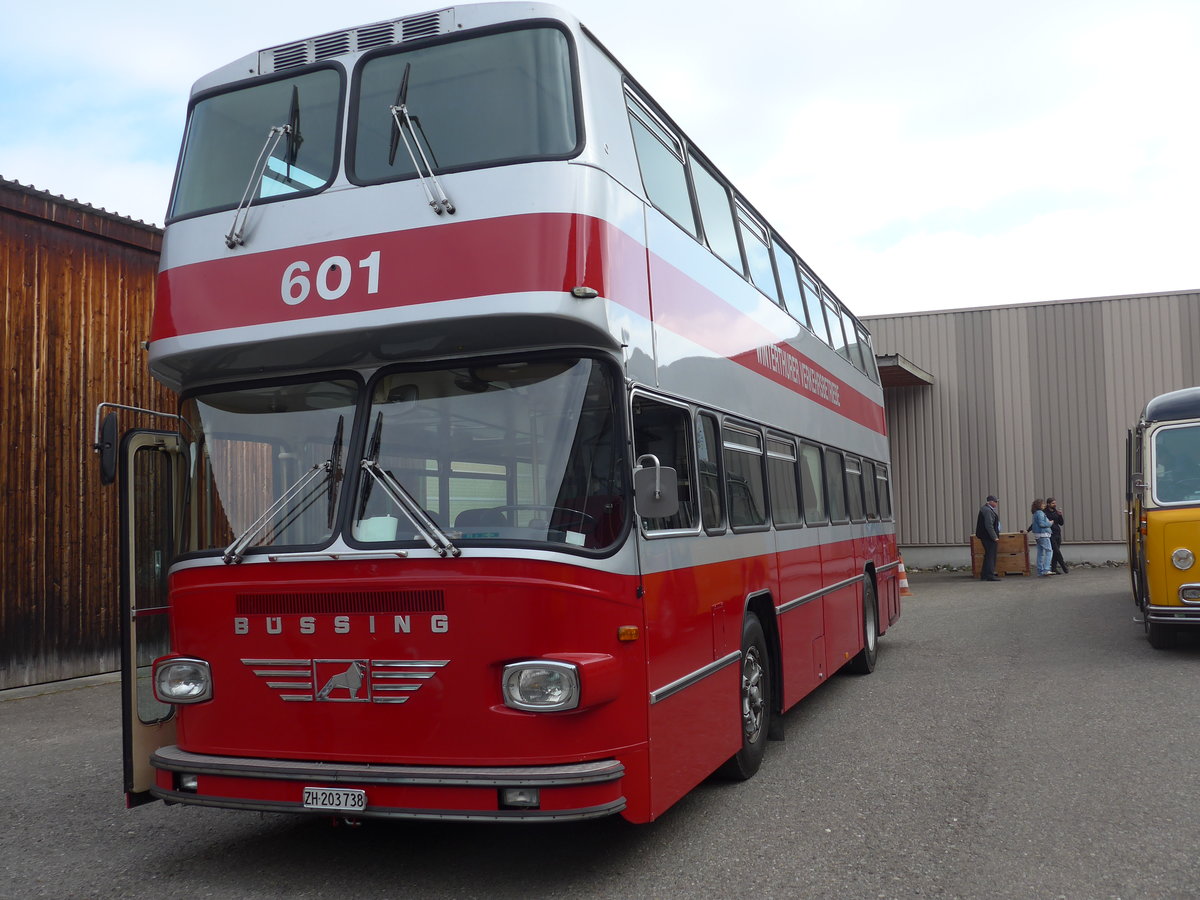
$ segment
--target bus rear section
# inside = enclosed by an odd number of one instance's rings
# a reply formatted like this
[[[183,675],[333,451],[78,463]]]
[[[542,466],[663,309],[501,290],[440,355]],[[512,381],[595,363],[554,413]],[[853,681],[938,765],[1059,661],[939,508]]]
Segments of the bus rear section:
[[[1157,396],[1148,403],[1135,428],[1129,433],[1129,448],[1127,501],[1129,562],[1135,602],[1140,608],[1148,641],[1158,650],[1172,647],[1181,632],[1200,628],[1200,571],[1195,562],[1200,549],[1200,388],[1189,388]]]

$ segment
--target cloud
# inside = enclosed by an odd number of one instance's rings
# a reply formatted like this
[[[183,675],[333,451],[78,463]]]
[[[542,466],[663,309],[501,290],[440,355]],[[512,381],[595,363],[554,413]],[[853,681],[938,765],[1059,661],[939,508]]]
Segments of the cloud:
[[[853,309],[861,313],[1188,288],[1200,286],[1188,217],[1200,198],[1193,152],[1200,134],[1192,96],[1200,77],[1200,7],[1189,0],[1014,0],[999,7],[938,0],[801,3],[764,1],[720,12],[614,0],[574,0],[571,9],[649,90],[681,127]],[[282,16],[275,7],[176,6],[140,0],[105,6],[79,0],[19,5],[6,12],[6,33],[53,36],[45,40],[10,42],[0,63],[0,175],[148,221],[162,222],[191,84],[201,75],[257,49],[345,27],[426,10],[430,4],[364,0],[352,10],[310,0],[295,0]]]

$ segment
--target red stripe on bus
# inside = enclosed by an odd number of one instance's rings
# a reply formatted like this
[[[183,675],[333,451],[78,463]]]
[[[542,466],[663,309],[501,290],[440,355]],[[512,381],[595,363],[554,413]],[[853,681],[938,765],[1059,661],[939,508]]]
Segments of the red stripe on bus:
[[[174,267],[161,272],[151,340],[247,326],[256,326],[474,297],[531,292],[570,292],[575,286],[591,286],[597,293],[647,319],[652,317],[647,282],[647,249],[627,234],[600,219],[583,215],[546,213],[458,222],[243,255]],[[766,315],[779,318],[778,330],[742,311],[663,259],[652,255],[654,320],[656,324],[880,433],[885,433],[883,407],[792,348],[783,340],[801,329],[785,312],[770,306]],[[340,289],[342,278],[349,278],[348,289],[335,300],[322,299],[315,286],[323,262],[337,256],[345,259],[351,271],[326,270],[326,288]],[[290,269],[298,262],[308,268],[290,272],[307,286],[308,296],[294,304],[284,303]],[[368,259],[379,250],[377,291],[368,294]]]

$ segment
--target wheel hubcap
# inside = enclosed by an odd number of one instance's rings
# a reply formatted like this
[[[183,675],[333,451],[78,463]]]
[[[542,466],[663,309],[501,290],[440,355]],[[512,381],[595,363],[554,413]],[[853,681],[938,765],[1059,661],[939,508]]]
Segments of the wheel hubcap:
[[[761,657],[757,647],[751,647],[746,653],[742,670],[742,708],[744,735],[747,743],[754,743],[758,738],[762,730],[765,704],[764,689],[764,674]]]

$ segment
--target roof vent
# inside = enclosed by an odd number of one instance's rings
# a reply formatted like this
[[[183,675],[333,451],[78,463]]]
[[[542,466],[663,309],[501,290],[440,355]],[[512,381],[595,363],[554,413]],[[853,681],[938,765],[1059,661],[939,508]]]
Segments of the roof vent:
[[[280,47],[270,51],[273,64],[267,71],[275,70],[303,65],[308,62],[306,43],[301,42]]]
[[[324,35],[263,50],[259,54],[259,73],[264,74],[304,65],[348,53],[365,51],[392,44],[420,39],[450,32],[454,26],[454,9],[448,8],[442,10]]]
[[[402,41],[409,41],[441,33],[441,14],[436,12],[410,17],[402,20]]]
[[[357,36],[357,46],[360,51],[371,49],[396,42],[394,23],[388,22],[359,29]]]
[[[344,32],[339,34],[327,35],[313,40],[313,54],[316,59],[323,59],[347,53],[351,48],[351,33]]]

